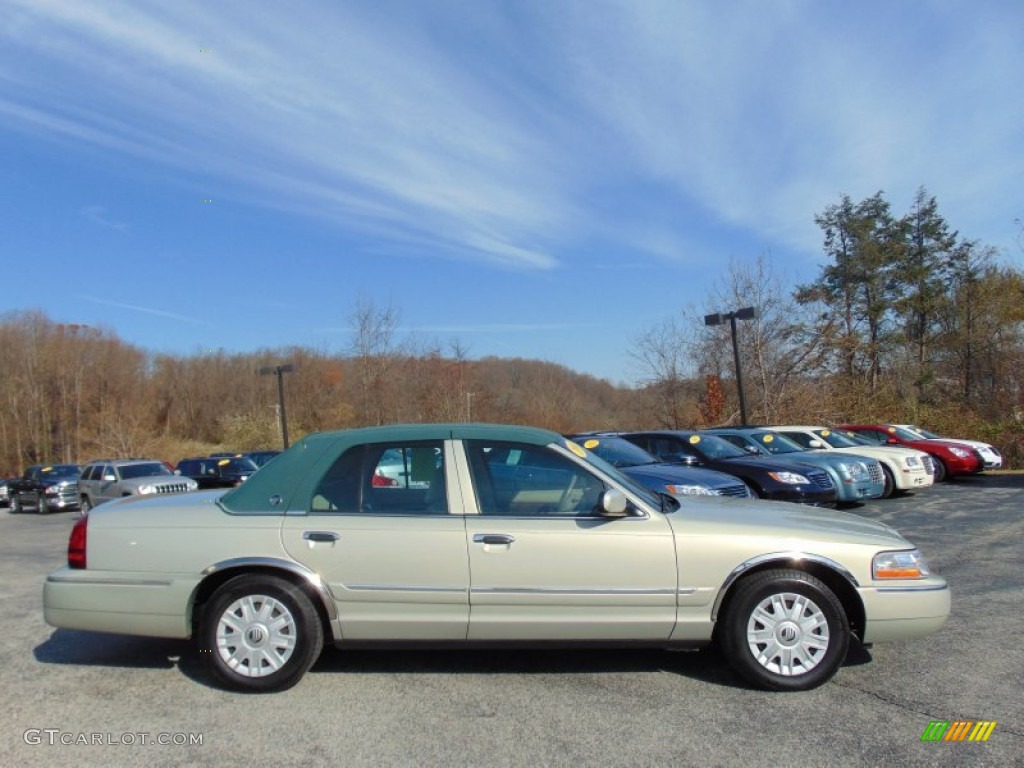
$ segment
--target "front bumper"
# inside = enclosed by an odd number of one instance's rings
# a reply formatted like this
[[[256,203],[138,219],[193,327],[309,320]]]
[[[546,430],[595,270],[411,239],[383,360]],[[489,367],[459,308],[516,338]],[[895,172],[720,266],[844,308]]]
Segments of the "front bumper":
[[[932,578],[923,583],[862,587],[858,590],[864,603],[866,619],[862,642],[867,643],[920,638],[932,634],[940,629],[947,619],[951,608],[951,593],[944,579]]]

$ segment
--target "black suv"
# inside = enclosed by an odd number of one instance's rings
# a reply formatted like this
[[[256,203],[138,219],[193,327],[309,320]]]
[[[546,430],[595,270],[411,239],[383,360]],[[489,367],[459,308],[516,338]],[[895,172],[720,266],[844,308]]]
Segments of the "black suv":
[[[258,469],[257,465],[248,457],[232,455],[228,457],[220,457],[216,456],[187,458],[178,462],[175,473],[179,475],[191,478],[199,484],[200,489],[211,488],[228,488],[238,486]]]

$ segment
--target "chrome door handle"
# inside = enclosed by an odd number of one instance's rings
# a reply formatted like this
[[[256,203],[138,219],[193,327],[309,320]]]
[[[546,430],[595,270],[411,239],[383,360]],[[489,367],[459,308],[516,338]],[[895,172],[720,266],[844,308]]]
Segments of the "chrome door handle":
[[[332,532],[322,531],[305,531],[302,535],[303,540],[311,542],[333,542],[340,539],[340,534]]]
[[[473,538],[474,543],[492,544],[499,545],[511,545],[515,540],[513,536],[504,534],[475,534]]]

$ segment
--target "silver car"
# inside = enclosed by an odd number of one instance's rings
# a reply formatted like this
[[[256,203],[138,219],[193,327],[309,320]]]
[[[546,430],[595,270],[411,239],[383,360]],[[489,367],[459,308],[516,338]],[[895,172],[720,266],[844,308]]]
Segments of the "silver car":
[[[826,683],[842,665],[852,635],[864,643],[920,638],[940,629],[950,610],[950,591],[910,542],[885,525],[849,514],[792,504],[700,496],[680,500],[644,488],[571,440],[544,430],[515,426],[446,424],[383,427],[306,436],[236,489],[119,500],[100,506],[77,522],[70,535],[67,566],[48,575],[44,588],[44,619],[54,627],[195,640],[198,656],[226,687],[252,691],[279,691],[294,685],[317,659],[324,645],[446,645],[484,647],[562,643],[698,648],[716,642],[739,673],[759,687],[802,691]],[[409,482],[375,483],[382,459],[401,451]]]
[[[198,483],[191,478],[176,476],[162,461],[137,459],[133,460],[101,460],[90,463],[83,471],[78,481],[78,491],[82,513],[86,513],[98,505],[116,498],[140,495],[183,493],[198,490]]]

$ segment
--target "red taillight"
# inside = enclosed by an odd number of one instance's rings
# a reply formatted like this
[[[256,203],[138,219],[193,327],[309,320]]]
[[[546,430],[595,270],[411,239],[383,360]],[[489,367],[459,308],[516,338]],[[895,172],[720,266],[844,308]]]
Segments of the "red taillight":
[[[68,549],[68,567],[72,569],[86,569],[86,555],[87,533],[88,515],[84,515],[75,523],[69,536]]]

